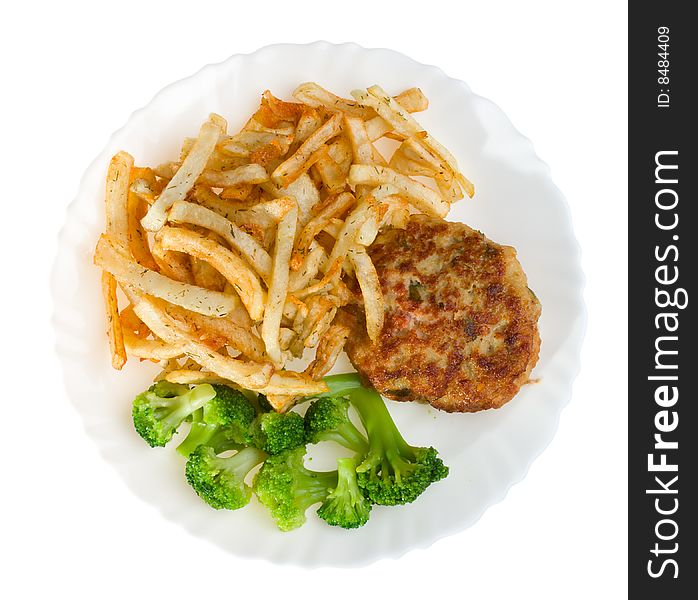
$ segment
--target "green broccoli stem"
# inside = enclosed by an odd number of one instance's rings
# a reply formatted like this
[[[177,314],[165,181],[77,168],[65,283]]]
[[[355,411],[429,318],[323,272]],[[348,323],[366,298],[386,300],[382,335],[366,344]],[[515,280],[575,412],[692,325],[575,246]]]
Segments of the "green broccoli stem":
[[[216,393],[212,386],[208,384],[202,384],[196,386],[183,395],[176,397],[172,399],[175,403],[170,413],[163,419],[163,423],[169,427],[174,429],[178,427],[181,422],[197,410],[201,408],[209,401],[215,397]]]
[[[239,449],[243,448],[244,446],[235,442],[228,437],[224,429],[218,425],[201,422],[193,422],[189,432],[185,438],[176,449],[181,455],[187,457],[200,445],[210,446],[217,455],[228,450]]]
[[[344,374],[333,375],[324,377],[323,380],[329,389],[328,391],[312,397],[315,398],[330,397],[343,396],[352,390],[362,387],[361,381],[357,373],[346,373]]]
[[[349,395],[351,402],[357,410],[368,435],[369,445],[366,459],[357,468],[357,472],[364,472],[376,466],[380,462],[384,462],[382,471],[384,478],[389,471],[384,467],[388,467],[399,476],[401,470],[409,469],[409,465],[403,458],[414,460],[415,456],[415,449],[406,442],[394,422],[382,398],[376,391],[361,387],[351,391]]]
[[[325,441],[333,441],[349,449],[362,456],[368,451],[368,443],[364,435],[351,423],[341,425],[336,431],[323,432],[319,437]]]
[[[337,461],[337,469],[338,481],[337,486],[330,496],[344,497],[345,496],[355,503],[364,497],[358,486],[356,475],[357,461],[355,457],[349,457],[347,458],[339,458]]]
[[[242,480],[256,466],[261,463],[266,459],[267,455],[264,451],[253,447],[245,447],[240,450],[230,457],[218,457],[210,463],[214,467],[238,477]]]
[[[319,472],[309,470],[302,466],[298,471],[298,475],[297,484],[294,489],[294,499],[299,507],[305,510],[315,503],[322,502],[327,496],[329,490],[337,486],[337,471]]]
[[[183,456],[187,457],[200,445],[209,445],[209,442],[218,429],[218,426],[201,422],[193,422],[189,432],[184,440],[176,448],[177,452]]]

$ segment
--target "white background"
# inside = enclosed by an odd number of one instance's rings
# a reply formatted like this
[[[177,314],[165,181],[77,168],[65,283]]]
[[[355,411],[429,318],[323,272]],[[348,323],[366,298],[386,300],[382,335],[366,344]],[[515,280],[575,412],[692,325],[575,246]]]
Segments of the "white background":
[[[626,596],[627,480],[627,225],[627,32],[625,3],[604,1],[416,2],[276,2],[144,2],[83,2],[13,3],[0,21],[0,51],[3,79],[0,156],[3,272],[1,287],[3,396],[0,575],[3,597],[140,598],[220,597],[353,598],[391,594],[405,599],[456,595],[474,598],[621,598]],[[472,528],[423,550],[357,570],[283,568],[234,558],[206,542],[194,538],[136,498],[102,460],[65,395],[53,349],[49,279],[57,232],[83,171],[116,128],[166,84],[191,74],[207,63],[276,42],[309,42],[317,39],[393,48],[467,82],[475,92],[496,101],[520,131],[530,137],[568,200],[583,253],[589,325],[572,402],[563,412],[557,437],[520,482]]]

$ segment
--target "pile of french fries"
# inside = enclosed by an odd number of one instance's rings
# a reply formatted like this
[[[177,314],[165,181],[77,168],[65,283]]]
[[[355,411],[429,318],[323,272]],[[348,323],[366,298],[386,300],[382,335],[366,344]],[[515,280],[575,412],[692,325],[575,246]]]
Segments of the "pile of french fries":
[[[225,118],[212,113],[195,138],[184,140],[178,161],[154,167],[136,167],[130,154],[120,152],[110,161],[106,183],[106,230],[97,244],[93,262],[101,268],[113,368],[121,369],[129,356],[162,364],[160,378],[179,383],[220,382],[264,393],[275,410],[286,411],[298,398],[326,391],[321,378],[332,368],[351,330],[351,316],[342,308],[354,304],[363,309],[368,336],[375,341],[383,328],[384,304],[379,278],[367,250],[383,228],[404,228],[413,212],[444,218],[451,203],[474,192],[472,184],[460,173],[454,157],[411,116],[428,108],[428,99],[415,87],[392,98],[378,86],[352,92],[353,100],[341,98],[313,83],[304,83],[293,92],[295,102],[282,101],[266,91],[257,110],[238,134],[228,134]],[[303,373],[284,369],[286,362],[314,348],[315,356]],[[382,138],[394,139],[399,145],[390,158],[381,154],[374,143]],[[431,179],[431,186],[414,176]]]

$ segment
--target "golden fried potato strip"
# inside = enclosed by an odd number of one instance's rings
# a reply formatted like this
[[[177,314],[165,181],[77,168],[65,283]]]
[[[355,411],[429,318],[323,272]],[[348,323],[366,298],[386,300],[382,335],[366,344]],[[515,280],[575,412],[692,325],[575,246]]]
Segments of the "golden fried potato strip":
[[[157,233],[157,239],[165,250],[176,250],[207,262],[222,274],[238,293],[250,316],[255,321],[260,320],[264,312],[264,305],[265,295],[257,274],[238,256],[218,243],[196,232],[182,228],[164,227]]]
[[[124,343],[124,335],[118,309],[116,281],[112,275],[106,271],[102,273],[102,290],[105,303],[107,309],[108,327],[108,333],[111,356],[112,368],[119,370],[123,367],[127,360],[127,355]]]

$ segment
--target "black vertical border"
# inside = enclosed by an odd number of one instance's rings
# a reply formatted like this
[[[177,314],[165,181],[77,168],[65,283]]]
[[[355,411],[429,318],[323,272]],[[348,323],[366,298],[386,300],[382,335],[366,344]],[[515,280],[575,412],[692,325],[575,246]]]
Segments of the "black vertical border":
[[[698,198],[695,181],[698,176],[698,122],[696,118],[698,77],[698,28],[688,13],[695,3],[663,0],[655,2],[630,2],[629,9],[629,522],[629,597],[667,599],[698,598],[698,536],[696,532],[698,461],[698,424],[696,417],[698,402],[698,357],[694,311],[698,296],[694,296],[697,265],[693,256],[698,248],[698,230],[693,214]],[[666,333],[654,320],[662,312],[676,312],[680,323],[674,348],[678,350],[677,370],[661,370],[662,374],[678,375],[678,381],[665,383],[647,378],[658,373],[655,367],[655,340]],[[671,187],[679,194],[679,202],[675,210],[680,222],[674,230],[664,232],[655,225],[655,215],[662,212],[655,206],[655,195],[664,187]],[[655,154],[667,150],[678,150],[678,184],[667,186],[655,182]],[[658,27],[669,27],[669,85],[658,83]],[[657,417],[661,410],[676,411],[679,420],[676,431],[662,434],[664,439],[678,441],[678,450],[655,450],[656,418],[662,426],[675,417],[671,414]],[[685,309],[659,308],[655,301],[656,288],[672,291],[682,287],[688,293],[688,305]],[[655,389],[664,383],[677,386],[680,398],[672,408],[659,406],[655,400]],[[674,286],[658,285],[656,269],[663,265],[679,268],[679,279]],[[665,452],[668,463],[678,463],[678,472],[648,472],[648,455],[653,453],[657,463]],[[667,484],[676,474],[679,479],[669,488],[678,489],[677,493],[655,494],[647,491],[662,488],[654,479],[655,474]],[[662,87],[670,91],[670,108],[658,107],[658,97]],[[678,578],[674,566],[668,563],[660,577],[650,577],[649,570],[660,571],[664,561],[674,559],[678,566]],[[662,518],[672,520],[679,526],[675,539],[662,540],[659,536],[671,537],[673,526],[666,522],[656,527]],[[678,508],[673,515],[660,515],[657,508],[667,511],[675,506],[674,499],[678,499]],[[664,261],[658,260],[673,243],[678,249],[678,257],[670,250]],[[668,223],[672,218],[669,210],[661,216]]]

